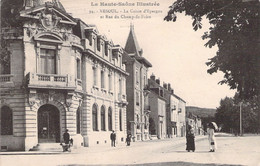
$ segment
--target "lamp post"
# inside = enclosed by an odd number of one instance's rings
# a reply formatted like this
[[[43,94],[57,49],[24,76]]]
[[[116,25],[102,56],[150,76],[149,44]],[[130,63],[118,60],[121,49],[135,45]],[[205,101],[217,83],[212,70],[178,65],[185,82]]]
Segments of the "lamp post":
[[[240,103],[240,136],[244,135],[243,134],[242,123],[242,100]]]

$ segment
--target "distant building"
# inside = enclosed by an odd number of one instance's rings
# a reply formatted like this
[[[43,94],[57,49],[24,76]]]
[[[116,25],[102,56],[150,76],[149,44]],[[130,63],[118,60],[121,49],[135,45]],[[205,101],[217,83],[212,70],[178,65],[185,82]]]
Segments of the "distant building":
[[[145,140],[149,139],[149,115],[150,109],[148,99],[149,90],[146,88],[148,83],[147,79],[147,74],[148,68],[152,67],[151,63],[147,59],[143,57],[143,52],[139,45],[135,34],[133,25],[131,25],[129,35],[126,43],[124,56],[123,57],[123,61],[126,66],[126,71],[130,74],[126,79],[126,89],[128,105],[127,108],[127,129],[129,133],[131,133],[134,141],[138,141]]]
[[[203,129],[201,118],[200,118],[197,116],[191,113],[188,113],[186,119],[187,126],[188,125],[192,126],[194,130],[196,135],[203,135],[205,131]]]
[[[160,80],[156,79],[154,75],[151,75],[149,81],[149,87],[151,90],[159,88],[163,95],[162,97],[165,99],[166,105],[166,117],[165,115],[166,123],[167,137],[172,138],[172,137],[181,136],[185,136],[186,127],[185,118],[185,110],[186,102],[174,93],[174,91],[169,83],[168,84],[164,83],[163,82],[163,86],[160,85]]]
[[[115,45],[104,36],[100,35],[95,27],[71,16],[66,12],[59,0],[48,1],[34,0],[25,0],[22,9],[17,17],[17,27],[2,27],[1,32],[1,42],[5,42],[7,51],[1,53],[6,53],[7,61],[1,64],[0,83],[0,95],[1,127],[0,144],[1,150],[30,150],[38,144],[45,143],[60,143],[64,132],[67,128],[74,141],[74,146],[94,146],[110,144],[110,134],[112,130],[116,131],[118,143],[124,143],[124,139],[126,135],[126,76],[128,75],[122,62],[123,50],[120,46]],[[11,4],[9,7],[5,9],[13,8]]]
[[[150,134],[153,135],[157,135],[158,140],[159,139],[163,139],[167,137],[167,129],[166,122],[167,118],[166,113],[166,105],[167,99],[166,99],[164,94],[165,92],[164,88],[160,86],[160,79],[156,79],[155,81],[155,76],[151,76],[149,80],[148,78],[149,90],[150,88],[151,92],[149,95],[149,101],[151,110],[150,117],[150,126],[153,126],[154,124],[154,128],[150,128]]]

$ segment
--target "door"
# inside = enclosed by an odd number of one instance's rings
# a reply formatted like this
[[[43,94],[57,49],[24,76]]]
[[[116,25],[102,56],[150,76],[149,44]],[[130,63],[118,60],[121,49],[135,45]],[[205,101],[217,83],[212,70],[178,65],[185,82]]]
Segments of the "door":
[[[38,111],[38,139],[39,143],[48,143],[54,142],[52,143],[59,142],[60,142],[60,120],[59,111],[55,106],[49,105],[48,104],[40,107]]]

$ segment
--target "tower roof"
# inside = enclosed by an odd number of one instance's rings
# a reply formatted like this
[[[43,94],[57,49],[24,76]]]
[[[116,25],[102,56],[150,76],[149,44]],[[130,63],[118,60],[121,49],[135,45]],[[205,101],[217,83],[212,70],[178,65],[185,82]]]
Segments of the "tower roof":
[[[127,41],[125,47],[125,51],[129,54],[134,54],[138,56],[142,56],[142,50],[139,46],[134,30],[134,27],[131,23],[130,28],[130,30]]]

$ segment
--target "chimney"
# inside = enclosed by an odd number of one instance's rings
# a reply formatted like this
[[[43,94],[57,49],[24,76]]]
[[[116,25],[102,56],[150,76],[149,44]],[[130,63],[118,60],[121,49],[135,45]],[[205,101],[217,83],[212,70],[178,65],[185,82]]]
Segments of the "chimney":
[[[167,89],[167,83],[163,83],[163,88]]]
[[[160,79],[159,78],[155,80],[158,85],[160,85]]]
[[[150,77],[151,80],[155,81],[155,75],[153,73]]]
[[[171,94],[174,94],[174,90],[172,88],[171,90]]]
[[[168,91],[171,91],[171,85],[172,84],[168,83]]]

